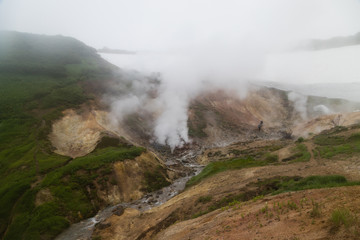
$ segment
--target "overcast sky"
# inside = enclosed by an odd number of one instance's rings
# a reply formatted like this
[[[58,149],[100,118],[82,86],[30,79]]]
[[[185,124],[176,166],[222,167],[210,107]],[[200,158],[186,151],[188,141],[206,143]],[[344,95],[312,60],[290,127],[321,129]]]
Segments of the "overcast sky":
[[[113,48],[136,50],[157,50],[178,49],[203,45],[209,42],[221,44],[235,44],[240,41],[258,41],[274,47],[297,40],[312,38],[325,38],[341,35],[350,35],[360,31],[360,0],[355,0],[0,0],[0,29],[12,30],[52,35],[57,34],[75,37],[96,48],[107,46]]]

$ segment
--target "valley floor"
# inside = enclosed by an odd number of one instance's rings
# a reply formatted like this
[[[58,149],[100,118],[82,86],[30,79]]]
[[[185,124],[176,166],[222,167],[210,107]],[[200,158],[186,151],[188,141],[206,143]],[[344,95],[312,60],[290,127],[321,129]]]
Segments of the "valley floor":
[[[360,223],[358,218],[360,211],[360,176],[360,155],[355,153],[351,154],[337,153],[331,157],[324,157],[324,149],[326,145],[320,137],[328,138],[325,142],[328,143],[343,136],[342,144],[352,140],[359,132],[359,128],[347,130],[335,131],[324,134],[318,138],[308,139],[303,142],[310,155],[308,160],[297,162],[282,162],[285,152],[290,152],[289,147],[293,148],[294,142],[272,153],[280,157],[276,163],[264,166],[224,171],[203,179],[197,184],[189,187],[181,193],[160,206],[144,212],[139,209],[126,209],[123,215],[119,216],[114,215],[106,221],[106,228],[97,228],[92,236],[99,239],[202,239],[319,239],[360,239]],[[334,176],[334,178],[343,178],[354,183],[345,187],[323,188],[331,185],[326,185],[308,188],[322,188],[282,193],[272,197],[271,193],[276,193],[276,183],[285,179],[306,179],[312,176]],[[331,147],[343,146],[337,143]]]

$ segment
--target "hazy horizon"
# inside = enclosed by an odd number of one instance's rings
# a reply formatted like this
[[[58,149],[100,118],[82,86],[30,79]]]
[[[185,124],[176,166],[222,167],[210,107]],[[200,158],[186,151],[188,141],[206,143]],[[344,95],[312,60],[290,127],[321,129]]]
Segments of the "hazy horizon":
[[[171,1],[161,0],[148,1],[144,0],[127,1],[109,0],[105,1],[95,0],[91,1],[79,0],[75,1],[67,0],[60,1],[52,0],[1,0],[0,5],[0,29],[34,33],[40,34],[72,36],[96,48],[106,47],[130,50],[175,50],[192,49],[211,45],[222,47],[230,45],[234,46],[244,43],[260,46],[269,49],[280,48],[298,41],[315,38],[320,38],[324,39],[336,36],[348,36],[360,31],[360,0],[297,0],[293,1],[279,0],[266,1],[262,0],[246,1],[229,0],[225,2],[217,0],[210,1],[200,0]]]

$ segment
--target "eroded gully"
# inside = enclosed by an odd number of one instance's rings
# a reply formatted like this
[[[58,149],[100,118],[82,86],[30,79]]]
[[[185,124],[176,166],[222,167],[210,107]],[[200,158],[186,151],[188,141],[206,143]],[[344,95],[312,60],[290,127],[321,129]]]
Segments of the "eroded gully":
[[[199,165],[195,160],[195,157],[200,153],[197,151],[190,151],[185,153],[180,157],[176,159],[170,159],[165,162],[168,168],[175,171],[180,171],[173,169],[173,166],[180,164],[184,166],[182,171],[183,177],[177,179],[169,186],[157,191],[146,194],[142,199],[127,203],[121,203],[111,206],[99,211],[94,217],[86,219],[78,223],[73,224],[66,230],[55,238],[55,240],[86,240],[90,239],[96,224],[104,221],[111,216],[120,208],[135,208],[141,211],[145,211],[164,203],[181,192],[185,187],[187,181],[193,176],[197,174],[202,170],[203,166]]]

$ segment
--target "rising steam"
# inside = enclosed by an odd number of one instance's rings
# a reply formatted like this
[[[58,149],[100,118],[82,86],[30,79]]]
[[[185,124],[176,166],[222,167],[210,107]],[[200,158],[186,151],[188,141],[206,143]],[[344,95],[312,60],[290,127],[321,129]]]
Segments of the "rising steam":
[[[257,70],[261,64],[258,52],[254,51],[252,57],[250,57],[248,50],[237,51],[238,56],[233,53],[230,54],[227,48],[220,50],[220,48],[210,48],[205,51],[205,49],[175,55],[165,55],[157,56],[156,60],[151,63],[147,62],[149,68],[161,73],[151,78],[151,72],[144,69],[138,68],[142,73],[132,71],[122,71],[123,73],[118,76],[118,82],[115,86],[111,86],[112,93],[105,96],[105,101],[111,104],[111,119],[114,124],[118,124],[127,116],[134,113],[145,112],[149,113],[154,117],[151,130],[155,141],[160,144],[167,145],[173,150],[177,147],[181,147],[185,144],[190,142],[188,134],[188,109],[190,100],[202,93],[208,91],[215,89],[223,89],[236,93],[240,97],[246,96],[247,86],[247,81],[256,74]],[[105,58],[112,57],[111,62],[115,62],[113,56],[105,56]],[[141,62],[137,66],[145,66]]]
[[[123,121],[129,114],[145,112],[151,116],[151,133],[153,140],[161,144],[168,145],[173,149],[191,141],[188,135],[188,109],[190,100],[203,92],[220,88],[238,93],[239,97],[245,97],[248,83],[254,80],[292,82],[317,81],[326,83],[330,76],[323,74],[313,74],[312,62],[307,60],[313,57],[312,53],[306,54],[296,54],[297,58],[270,57],[273,53],[286,53],[302,40],[313,38],[327,38],[342,34],[353,33],[359,25],[351,23],[351,18],[344,18],[350,10],[359,7],[359,3],[354,0],[340,1],[331,0],[297,1],[278,0],[272,1],[259,0],[249,1],[233,1],[228,5],[216,0],[213,4],[203,1],[180,1],[174,6],[167,1],[158,1],[143,12],[145,20],[137,24],[135,18],[131,20],[133,25],[129,26],[120,21],[127,31],[121,33],[118,43],[127,42],[123,46],[130,49],[150,49],[150,52],[140,52],[136,55],[126,56],[103,55],[104,58],[124,69],[136,69],[137,72],[123,70],[116,85],[111,87],[109,94],[103,98],[111,107],[111,117],[115,123]],[[287,96],[303,119],[307,119],[306,96],[293,92]],[[306,64],[297,64],[300,58],[306,58],[305,62],[310,62],[311,67],[304,67]],[[313,111],[328,112],[324,106],[319,106]],[[150,75],[154,72],[160,72],[155,81]],[[318,67],[316,72],[327,72]],[[165,10],[159,12],[159,6],[163,6]],[[352,16],[357,14],[351,12]],[[308,14],[310,9],[312,14]]]

